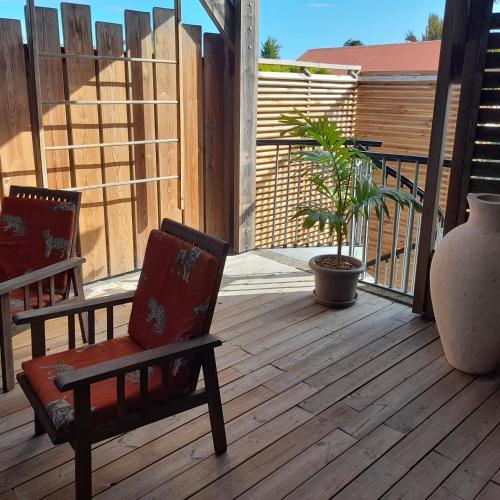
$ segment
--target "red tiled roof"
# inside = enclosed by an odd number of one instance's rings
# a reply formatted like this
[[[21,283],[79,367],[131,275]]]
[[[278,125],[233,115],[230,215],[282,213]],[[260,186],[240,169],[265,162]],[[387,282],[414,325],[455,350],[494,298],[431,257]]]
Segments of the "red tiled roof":
[[[437,72],[438,68],[441,41],[420,42],[348,47],[332,48],[310,49],[298,59],[302,61],[335,64],[350,64],[362,66],[362,72]]]

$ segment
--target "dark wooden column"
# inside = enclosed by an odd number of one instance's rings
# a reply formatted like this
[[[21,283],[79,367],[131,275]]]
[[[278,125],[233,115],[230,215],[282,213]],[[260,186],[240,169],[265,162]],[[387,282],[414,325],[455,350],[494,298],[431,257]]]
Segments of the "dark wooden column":
[[[432,315],[429,293],[429,269],[435,245],[437,227],[436,226],[443,166],[449,114],[451,89],[452,84],[460,81],[463,64],[463,51],[465,40],[469,0],[447,0],[445,9],[444,24],[439,66],[429,152],[429,158],[425,188],[425,198],[423,211],[421,232],[418,251],[417,268],[413,308],[414,312]]]

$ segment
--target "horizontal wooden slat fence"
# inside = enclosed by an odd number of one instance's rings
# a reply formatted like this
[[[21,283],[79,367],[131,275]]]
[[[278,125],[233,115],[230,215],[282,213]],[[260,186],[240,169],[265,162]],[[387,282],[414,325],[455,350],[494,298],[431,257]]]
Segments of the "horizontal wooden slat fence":
[[[147,12],[125,11],[124,25],[96,22],[94,41],[90,6],[63,3],[61,10],[38,7],[28,1],[27,22],[28,46],[23,46],[20,21],[0,19],[0,94],[0,151],[1,195],[7,195],[10,184],[45,185],[50,188],[83,190],[80,220],[79,252],[88,259],[83,271],[87,282],[133,270],[141,266],[149,232],[166,216],[205,230],[203,147],[203,109],[201,27],[182,24],[173,9],[154,8],[152,16]],[[62,28],[59,33],[59,14]]]
[[[278,139],[286,127],[279,123],[280,116],[297,108],[312,116],[328,115],[337,122],[346,134],[364,140],[380,141],[383,145],[373,151],[417,157],[428,156],[437,75],[421,74],[363,74],[362,68],[359,75],[308,75],[289,73],[261,73],[259,78],[258,135],[259,139]],[[305,232],[291,218],[299,200],[308,201],[314,200],[308,192],[304,165],[300,166],[294,159],[293,148],[289,167],[289,149],[285,146],[259,146],[258,151],[257,178],[257,240],[260,247],[304,245],[328,244],[332,242],[326,235],[319,239],[317,233]],[[366,261],[373,261],[378,253],[383,256],[404,248],[409,241],[414,248],[417,240],[420,216],[413,214],[409,225],[409,211],[400,211],[395,222],[396,210],[391,208],[391,219],[380,224],[374,217],[370,220]],[[391,276],[396,288],[412,290],[415,255],[415,250],[410,254],[401,251],[399,260],[393,264],[389,259],[368,271],[383,284],[388,284]],[[418,188],[424,190],[427,167],[425,162],[389,160],[385,161],[386,166],[412,183],[417,179]],[[447,143],[446,157],[451,158],[460,87],[454,87],[452,96]],[[440,206],[444,213],[449,179],[449,168],[445,168],[441,189]],[[388,176],[386,184],[395,188],[397,178]],[[374,169],[374,175],[379,184],[382,179],[381,169]],[[405,263],[407,277],[403,275],[403,259]],[[299,185],[301,192],[296,192]]]
[[[337,122],[347,135],[353,135],[355,131],[355,123],[357,88],[357,74],[332,75],[306,73],[259,72],[257,139],[278,138],[288,127],[279,123],[280,117],[297,109],[310,115],[318,117],[326,114]],[[287,225],[288,207],[296,206],[298,198],[292,188],[292,198],[287,197],[287,185],[297,186],[299,179],[299,168],[297,163],[293,163],[289,172],[287,167],[289,154],[288,148],[280,148],[278,163],[276,163],[276,146],[261,146],[257,148],[256,235],[257,247],[283,246],[292,235],[294,224]],[[280,221],[278,234],[272,234],[272,219]],[[276,191],[274,180],[277,171],[280,179]],[[300,233],[305,242],[306,235]]]

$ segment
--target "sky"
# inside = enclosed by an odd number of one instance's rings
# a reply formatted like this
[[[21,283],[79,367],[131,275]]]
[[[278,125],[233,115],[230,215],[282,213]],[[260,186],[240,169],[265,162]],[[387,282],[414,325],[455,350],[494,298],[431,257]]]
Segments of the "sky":
[[[419,36],[425,29],[428,13],[433,12],[443,16],[445,0],[260,0],[260,37],[262,43],[269,35],[277,39],[282,46],[281,57],[285,59],[296,59],[309,48],[331,47],[340,46],[349,38],[362,40],[366,44],[379,44],[403,42],[405,34],[410,28]],[[93,21],[103,21],[123,23],[123,13],[125,9],[149,11],[154,7],[173,7],[173,0],[76,0],[75,3],[91,4]],[[187,24],[202,24],[204,31],[217,31],[201,6],[199,0],[183,0],[183,19]],[[0,0],[0,17],[23,19],[25,0]],[[56,7],[60,5],[60,0],[36,0],[38,6]]]

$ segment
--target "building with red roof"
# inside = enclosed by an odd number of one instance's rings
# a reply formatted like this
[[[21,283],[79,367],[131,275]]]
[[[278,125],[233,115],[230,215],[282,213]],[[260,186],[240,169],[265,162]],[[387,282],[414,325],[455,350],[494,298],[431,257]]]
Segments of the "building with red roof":
[[[439,60],[441,41],[410,42],[400,43],[395,44],[373,45],[333,48],[326,48],[310,49],[299,58],[300,61],[314,62],[332,64],[346,64],[361,65],[363,73],[396,72],[408,73],[412,72],[423,73],[437,73]]]

